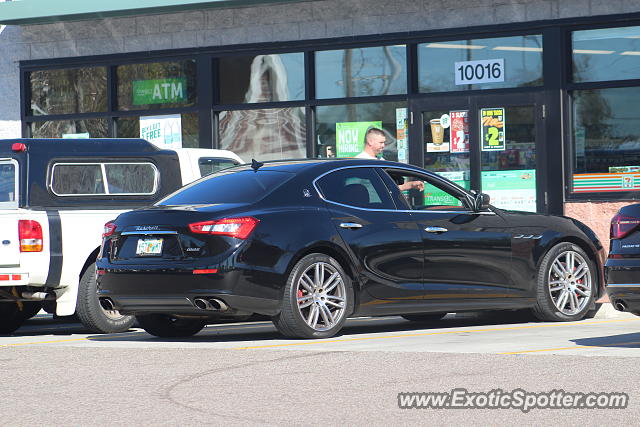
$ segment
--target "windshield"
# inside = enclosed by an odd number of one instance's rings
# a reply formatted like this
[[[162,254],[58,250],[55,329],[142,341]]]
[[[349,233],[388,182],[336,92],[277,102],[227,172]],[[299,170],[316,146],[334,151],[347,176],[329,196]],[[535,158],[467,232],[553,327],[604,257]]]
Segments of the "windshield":
[[[0,164],[0,209],[8,209],[17,207],[16,174],[16,164],[10,161],[2,161]]]
[[[272,170],[260,170],[256,173],[252,170],[242,170],[238,171],[219,172],[187,186],[170,195],[156,204],[161,205],[191,205],[233,203],[250,203],[258,201],[294,176],[292,173]]]

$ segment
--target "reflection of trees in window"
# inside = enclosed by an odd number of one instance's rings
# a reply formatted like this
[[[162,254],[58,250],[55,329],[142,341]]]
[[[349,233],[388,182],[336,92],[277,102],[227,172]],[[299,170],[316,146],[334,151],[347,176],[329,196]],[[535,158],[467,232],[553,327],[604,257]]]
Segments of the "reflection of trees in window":
[[[81,120],[73,121],[67,120],[55,121],[33,122],[31,125],[32,137],[37,138],[61,138],[65,134],[69,134],[88,133],[91,138],[104,138],[109,137],[108,125],[106,119],[90,119],[86,120]]]
[[[274,160],[306,157],[306,134],[304,110],[300,108],[276,108],[272,109],[266,109],[231,111],[220,112],[219,128],[220,136],[220,148],[230,150],[246,160],[253,158],[260,160]]]
[[[391,90],[391,86],[400,76],[402,72],[403,66],[396,58],[390,46],[385,46],[381,48],[347,49],[343,51],[343,80],[337,84],[345,86],[345,97],[362,96],[385,95],[397,93]],[[377,55],[372,53],[379,51],[382,48],[382,55]]]
[[[71,69],[35,71],[30,73],[31,91],[31,114],[36,115],[63,114],[99,112],[103,112],[107,110],[106,81],[106,67],[88,67]]]
[[[607,99],[602,96],[601,90],[584,91],[576,92],[575,104],[576,120],[577,125],[584,128],[590,145],[605,145],[609,143],[610,127],[608,122],[612,117],[612,110]]]

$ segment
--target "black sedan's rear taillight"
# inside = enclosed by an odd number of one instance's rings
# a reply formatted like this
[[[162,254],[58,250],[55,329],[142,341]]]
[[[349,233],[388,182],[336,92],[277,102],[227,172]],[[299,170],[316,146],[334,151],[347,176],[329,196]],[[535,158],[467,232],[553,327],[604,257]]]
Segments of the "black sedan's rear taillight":
[[[621,239],[625,237],[638,228],[640,224],[640,218],[636,218],[623,215],[619,213],[612,218],[610,232],[610,239]]]
[[[191,232],[199,234],[224,235],[242,239],[246,239],[251,233],[259,222],[258,219],[251,217],[240,217],[236,218],[226,218],[217,220],[207,221],[189,224]]]

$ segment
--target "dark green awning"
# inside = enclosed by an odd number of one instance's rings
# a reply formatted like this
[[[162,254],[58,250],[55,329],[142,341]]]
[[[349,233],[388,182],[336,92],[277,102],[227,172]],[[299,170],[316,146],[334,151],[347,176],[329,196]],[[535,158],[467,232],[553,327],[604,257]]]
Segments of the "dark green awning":
[[[134,15],[168,13],[208,8],[224,8],[293,2],[301,0],[180,0],[114,0],[104,1],[82,0],[14,0],[10,1],[0,2],[0,24],[12,25],[40,24],[76,20],[99,19],[101,18]]]

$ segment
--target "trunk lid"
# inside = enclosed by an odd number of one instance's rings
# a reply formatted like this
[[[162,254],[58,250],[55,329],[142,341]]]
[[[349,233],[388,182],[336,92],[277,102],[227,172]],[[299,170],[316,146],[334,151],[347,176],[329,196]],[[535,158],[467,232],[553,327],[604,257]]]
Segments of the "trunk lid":
[[[116,227],[113,235],[106,240],[105,253],[113,263],[141,264],[186,264],[202,261],[210,263],[226,257],[245,241],[229,235],[216,235],[197,233],[190,228],[190,224],[219,220],[225,218],[233,218],[245,215],[233,215],[246,204],[218,204],[216,205],[160,206],[124,213],[115,221]]]

